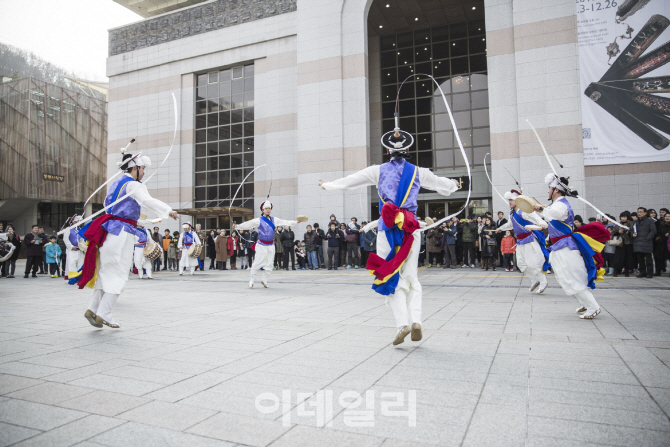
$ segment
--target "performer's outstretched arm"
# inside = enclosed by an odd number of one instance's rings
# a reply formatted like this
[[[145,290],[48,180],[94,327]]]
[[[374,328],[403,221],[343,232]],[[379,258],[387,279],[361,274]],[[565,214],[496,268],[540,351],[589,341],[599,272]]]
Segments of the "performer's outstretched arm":
[[[523,212],[522,210],[522,214],[523,218],[533,223],[542,227],[543,228],[547,228],[548,225],[537,212],[529,213]]]
[[[320,181],[320,185],[323,189],[331,191],[340,190],[347,190],[359,187],[370,186],[377,185],[379,180],[379,165],[374,165],[340,179],[333,181]]]
[[[250,220],[234,226],[235,229],[240,230],[249,230],[253,228],[257,228],[259,226],[260,222],[260,218],[255,218]]]
[[[293,220],[286,220],[275,217],[274,220],[275,225],[284,226],[288,226],[292,227],[297,225],[299,221]]]
[[[427,189],[432,190],[442,195],[448,196],[459,189],[455,180],[448,178],[436,176],[433,172],[426,168],[419,168],[419,175],[421,187]]]
[[[137,182],[129,182],[126,187],[127,193],[129,194],[133,193],[133,197],[140,205],[140,206],[148,208],[157,213],[157,217],[168,218],[173,209],[163,202],[152,197],[144,184]]]

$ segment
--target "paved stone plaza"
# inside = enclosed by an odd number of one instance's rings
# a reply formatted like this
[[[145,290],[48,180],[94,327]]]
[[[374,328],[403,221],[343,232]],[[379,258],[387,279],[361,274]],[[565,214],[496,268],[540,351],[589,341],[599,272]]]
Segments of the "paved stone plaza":
[[[122,329],[94,329],[82,316],[92,292],[78,290],[50,277],[0,279],[0,445],[43,446],[348,446],[578,446],[593,445],[670,446],[670,279],[611,278],[594,292],[603,312],[593,321],[579,320],[574,312],[578,303],[561,292],[552,276],[545,295],[530,295],[519,273],[433,269],[421,270],[424,293],[424,340],[392,347],[395,322],[383,299],[369,290],[370,278],[365,270],[273,272],[269,289],[247,289],[247,271],[204,272],[193,277],[157,272],[153,281],[131,278],[114,314]]]

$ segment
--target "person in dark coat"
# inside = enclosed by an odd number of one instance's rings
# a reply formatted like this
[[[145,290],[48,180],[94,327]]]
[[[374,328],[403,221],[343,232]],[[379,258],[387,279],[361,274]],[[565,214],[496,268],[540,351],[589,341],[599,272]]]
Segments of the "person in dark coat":
[[[317,249],[317,239],[319,239],[316,233],[312,229],[311,225],[307,225],[306,230],[307,230],[304,234],[303,239],[305,243],[307,266],[308,270],[318,270],[320,265],[319,263]]]
[[[368,231],[363,234],[365,250],[367,254],[367,257],[369,257],[369,253],[376,252],[377,228],[375,227]]]
[[[634,268],[635,263],[634,260],[635,256],[633,252],[633,240],[632,235],[634,224],[630,218],[630,213],[624,210],[620,215],[620,224],[628,228],[624,229],[618,226],[613,226],[610,230],[612,237],[612,241],[619,238],[620,245],[616,246],[613,263],[614,271],[613,278],[622,273],[627,277]]]
[[[340,264],[341,267],[346,267],[347,263],[347,252],[346,229],[346,224],[342,222],[339,226],[341,231],[344,236],[344,239],[340,240],[340,250],[339,254]]]
[[[283,256],[284,250],[283,246],[281,242],[281,234],[283,231],[283,227],[278,226],[274,235],[275,254],[274,265],[274,270],[283,269]]]
[[[47,242],[45,238],[40,237],[38,225],[32,225],[32,232],[27,234],[24,238],[24,243],[26,247],[26,255],[27,259],[25,272],[24,274],[24,278],[28,278],[31,270],[32,270],[32,277],[36,277],[38,269],[42,263],[43,247]]]
[[[358,253],[360,245],[360,225],[357,224],[357,218],[352,217],[350,222],[345,229],[345,239],[347,242],[347,253],[348,263],[346,269],[353,268],[359,269],[359,255]]]
[[[210,260],[209,270],[215,269],[216,253],[215,241],[216,233],[212,229],[207,237],[207,256]]]
[[[482,245],[482,254],[484,261],[485,270],[489,270],[490,266],[494,272],[496,269],[495,259],[497,255],[497,242],[495,236],[495,231],[497,228],[490,217],[486,217],[484,221],[485,224],[480,237],[480,242]]]
[[[314,223],[314,231],[317,236],[316,240],[317,258],[320,264],[320,268],[325,268],[325,263],[323,249],[323,243],[326,238],[324,230],[320,229],[318,223]]]
[[[16,233],[15,235],[13,226],[9,225],[7,227],[7,241],[15,247],[13,252],[11,256],[8,260],[3,263],[3,274],[5,274],[7,278],[15,278],[14,274],[15,270],[16,261],[19,256],[21,240]]]
[[[656,226],[654,221],[647,216],[647,210],[643,207],[639,207],[637,211],[638,218],[635,224],[633,235],[633,250],[636,255],[639,266],[639,273],[636,277],[641,278],[645,277],[649,278],[653,278],[653,268],[652,257],[654,241],[656,234]]]
[[[340,241],[344,238],[344,233],[337,228],[337,223],[332,221],[329,224],[329,229],[327,234],[326,232],[326,238],[328,241],[327,257],[328,261],[328,270],[334,269],[337,270],[339,262],[340,245]]]
[[[285,226],[284,230],[281,234],[280,238],[282,246],[284,250],[284,255],[283,260],[284,266],[284,270],[288,270],[289,255],[291,259],[291,264],[292,270],[296,270],[295,263],[295,254],[294,247],[295,235],[289,226]]]
[[[654,257],[656,268],[654,276],[661,276],[662,271],[665,271],[667,260],[670,259],[670,255],[668,249],[668,241],[670,234],[670,214],[665,214],[663,219],[660,223],[655,240],[654,251]]]

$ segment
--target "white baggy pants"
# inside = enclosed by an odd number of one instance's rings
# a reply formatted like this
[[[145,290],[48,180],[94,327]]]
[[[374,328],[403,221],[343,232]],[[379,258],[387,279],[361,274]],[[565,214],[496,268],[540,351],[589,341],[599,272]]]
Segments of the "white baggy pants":
[[[543,273],[544,255],[540,246],[536,241],[516,246],[517,263],[520,271],[529,277],[532,285],[539,281],[541,285],[535,290],[540,291],[547,283],[546,275]]]
[[[588,286],[588,273],[582,257],[579,251],[566,247],[550,253],[550,262],[554,271],[557,280],[567,295],[571,295],[575,296],[582,306],[586,308],[589,313],[600,308]]]
[[[118,236],[109,233],[99,251],[99,262],[95,287],[88,309],[108,322],[113,324],[112,310],[120,294],[125,287],[133,261],[133,252],[135,240],[135,236],[121,230]]]
[[[388,299],[395,317],[397,327],[409,326],[413,323],[417,323],[421,324],[422,310],[422,287],[418,279],[418,259],[421,247],[421,232],[415,231],[412,236],[414,239],[408,257],[399,271],[400,278],[394,294],[389,295]],[[388,256],[392,249],[389,244],[384,231],[379,230],[377,240],[377,255],[384,259]]]
[[[272,271],[274,263],[275,249],[274,244],[267,246],[257,243],[256,246],[254,261],[250,269],[250,283],[252,284],[256,275],[261,268],[263,268],[262,275],[262,280],[267,284],[270,271]]]

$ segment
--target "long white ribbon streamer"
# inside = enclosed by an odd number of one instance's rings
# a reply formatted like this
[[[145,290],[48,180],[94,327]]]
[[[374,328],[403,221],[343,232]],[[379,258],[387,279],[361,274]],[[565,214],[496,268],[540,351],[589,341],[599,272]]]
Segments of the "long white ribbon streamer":
[[[490,176],[489,175],[486,163],[486,157],[490,155],[490,153],[487,153],[484,158],[484,166],[487,177],[492,187],[504,202],[507,202],[507,198],[506,200],[503,195],[500,194],[500,193],[494,185]]]
[[[84,225],[118,203],[128,198],[133,196],[135,192],[139,191],[139,188],[134,191],[125,195],[112,203],[102,208],[102,209],[88,217],[56,233],[59,235],[63,234],[74,228]],[[170,154],[176,140],[178,121],[178,112],[176,98],[173,92],[172,94],[175,118],[175,127],[173,141],[167,155],[161,164],[147,179],[144,183],[146,186],[146,184],[164,164]]]
[[[542,148],[546,158],[552,170],[557,178],[559,178],[558,174],[552,163],[548,153],[539,135],[534,127],[527,118],[527,123],[529,124]],[[583,198],[578,195],[574,195],[574,197],[591,207],[603,216],[608,216],[601,211],[592,204]],[[628,229],[628,227],[622,225],[615,220],[612,220],[613,223],[621,228]],[[608,217],[608,221],[611,221]]]
[[[450,119],[458,144],[467,167],[468,177],[469,177],[468,194],[466,201],[462,209],[455,213],[451,214],[427,227],[422,228],[416,231],[425,231],[437,226],[446,221],[459,214],[464,210],[466,210],[470,199],[472,188],[472,181],[471,170],[468,158],[463,146],[454,120],[453,115],[445,96],[438,82],[430,75],[420,73],[413,76],[422,75],[431,78],[436,85],[442,97]]]

